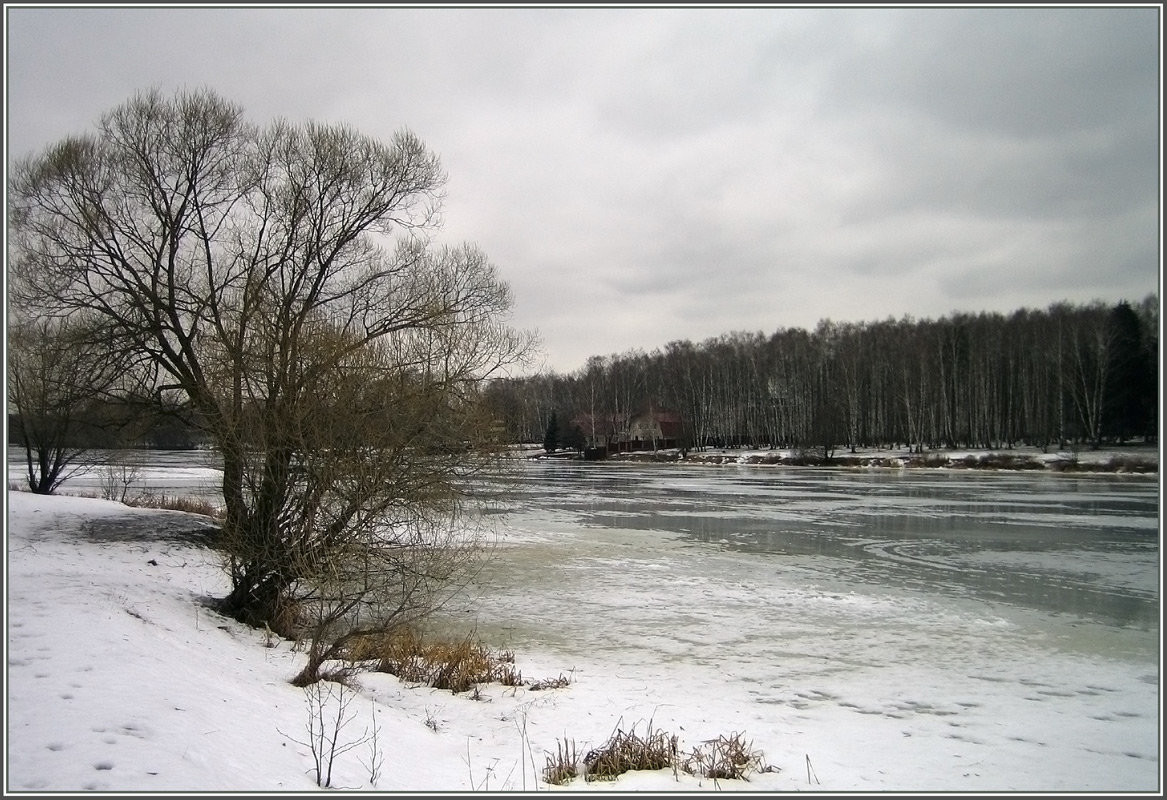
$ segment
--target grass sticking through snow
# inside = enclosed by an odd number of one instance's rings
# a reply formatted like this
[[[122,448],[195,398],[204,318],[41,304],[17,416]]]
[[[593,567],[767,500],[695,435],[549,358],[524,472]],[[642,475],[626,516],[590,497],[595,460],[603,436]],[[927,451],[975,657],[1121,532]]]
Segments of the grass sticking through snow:
[[[128,497],[123,501],[125,505],[133,507],[170,510],[203,515],[217,519],[221,519],[223,515],[218,506],[206,500],[192,497],[145,494],[140,496]]]
[[[635,726],[627,732],[618,728],[605,744],[588,752],[581,761],[578,757],[574,740],[557,740],[557,753],[547,756],[543,777],[548,784],[564,785],[583,774],[586,781],[614,780],[623,773],[636,770],[672,769],[703,778],[745,780],[754,772],[776,772],[777,768],[767,765],[761,752],[756,750],[737,733],[704,742],[685,756],[680,752],[678,735],[654,729],[650,720],[643,735],[637,733]]]
[[[413,629],[403,629],[372,640],[364,640],[354,647],[348,656],[353,660],[376,660],[375,670],[394,675],[406,682],[420,684],[457,693],[476,692],[480,684],[496,683],[515,687],[525,685],[521,673],[516,667],[514,653],[506,650],[493,651],[472,635],[458,641],[426,641],[422,635]]]

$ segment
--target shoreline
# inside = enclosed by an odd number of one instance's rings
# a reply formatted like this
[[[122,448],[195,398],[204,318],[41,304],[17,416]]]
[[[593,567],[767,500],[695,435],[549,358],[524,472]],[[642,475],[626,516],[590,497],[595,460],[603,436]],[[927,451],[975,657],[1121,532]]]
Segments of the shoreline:
[[[847,450],[839,451],[828,457],[819,450],[736,448],[712,448],[701,451],[686,451],[676,448],[615,453],[597,461],[628,463],[654,463],[688,465],[777,466],[840,469],[934,469],[996,471],[1028,471],[1064,474],[1132,474],[1153,476],[1159,473],[1159,448],[1155,445],[1132,445],[1081,451],[1062,450],[1045,452],[1035,446],[1000,449],[935,449],[918,453],[903,449],[860,449],[853,453]],[[587,460],[570,451],[542,452],[526,455],[535,460]]]

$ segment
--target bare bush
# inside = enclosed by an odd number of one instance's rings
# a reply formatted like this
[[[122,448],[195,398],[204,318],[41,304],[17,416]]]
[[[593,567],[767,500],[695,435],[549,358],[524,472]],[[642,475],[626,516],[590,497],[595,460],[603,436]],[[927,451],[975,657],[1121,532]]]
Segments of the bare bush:
[[[338,757],[373,741],[372,748],[376,755],[376,728],[371,735],[367,728],[354,737],[345,733],[357,714],[351,705],[356,694],[342,681],[321,680],[303,687],[308,717],[305,727],[306,740],[298,740],[280,731],[286,738],[309,749],[313,760],[313,776],[317,785],[326,788],[332,787],[332,773]],[[376,761],[375,769],[379,770],[380,766]]]
[[[121,457],[116,457],[101,467],[100,476],[101,495],[103,499],[125,503],[129,495],[129,489],[140,479],[140,469]]]

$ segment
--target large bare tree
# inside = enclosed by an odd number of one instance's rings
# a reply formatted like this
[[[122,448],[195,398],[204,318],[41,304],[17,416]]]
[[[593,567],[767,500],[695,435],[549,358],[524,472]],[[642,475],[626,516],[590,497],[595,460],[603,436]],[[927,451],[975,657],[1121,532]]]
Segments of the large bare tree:
[[[447,551],[467,473],[489,467],[493,427],[482,420],[478,394],[481,381],[526,355],[534,341],[506,324],[512,296],[485,255],[473,245],[437,248],[432,242],[446,178],[436,157],[408,130],[382,142],[343,125],[274,123],[260,128],[245,122],[242,109],[207,89],[166,96],[144,91],[102,117],[94,134],[67,138],[18,163],[10,183],[11,264],[21,302],[51,314],[96,313],[116,330],[120,344],[148,357],[158,374],[156,390],[183,395],[223,458],[224,546],[233,588],[220,606],[238,619],[290,633],[310,619],[331,619],[357,583],[375,577],[362,598],[390,592],[412,610],[424,606],[419,591],[451,571],[434,567],[433,554]]]

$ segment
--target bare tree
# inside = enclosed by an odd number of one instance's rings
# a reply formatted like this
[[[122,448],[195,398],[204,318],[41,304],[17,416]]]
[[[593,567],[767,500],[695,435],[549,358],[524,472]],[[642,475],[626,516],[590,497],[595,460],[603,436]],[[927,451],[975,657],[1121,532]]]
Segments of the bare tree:
[[[204,89],[165,97],[154,91],[142,93],[102,116],[94,135],[68,138],[17,164],[10,187],[13,270],[21,279],[25,302],[63,315],[81,310],[101,316],[132,351],[147,355],[157,372],[156,390],[183,395],[223,458],[224,541],[232,587],[220,608],[238,619],[297,635],[313,610],[300,607],[306,592],[320,602],[323,564],[354,580],[364,559],[382,558],[370,597],[410,568],[397,553],[435,550],[459,513],[459,489],[465,470],[488,466],[493,428],[480,422],[478,388],[480,381],[525,356],[534,341],[505,325],[511,294],[483,253],[471,245],[436,249],[430,241],[446,180],[437,158],[408,130],[382,142],[341,125],[275,123],[263,129],[245,123],[241,108]]]
[[[1113,346],[1113,334],[1107,307],[1097,302],[1076,312],[1070,319],[1066,357],[1068,361],[1068,393],[1076,411],[1082,439],[1090,443],[1092,450],[1101,447],[1103,414],[1107,401],[1108,374]]]
[[[98,327],[90,320],[78,317],[68,320],[58,318],[24,319],[10,317],[7,329],[7,400],[13,412],[12,428],[25,453],[27,486],[33,493],[52,494],[68,478],[84,468],[80,463],[95,441],[90,429],[101,422],[97,405],[125,381],[129,368],[128,359],[112,356]]]

